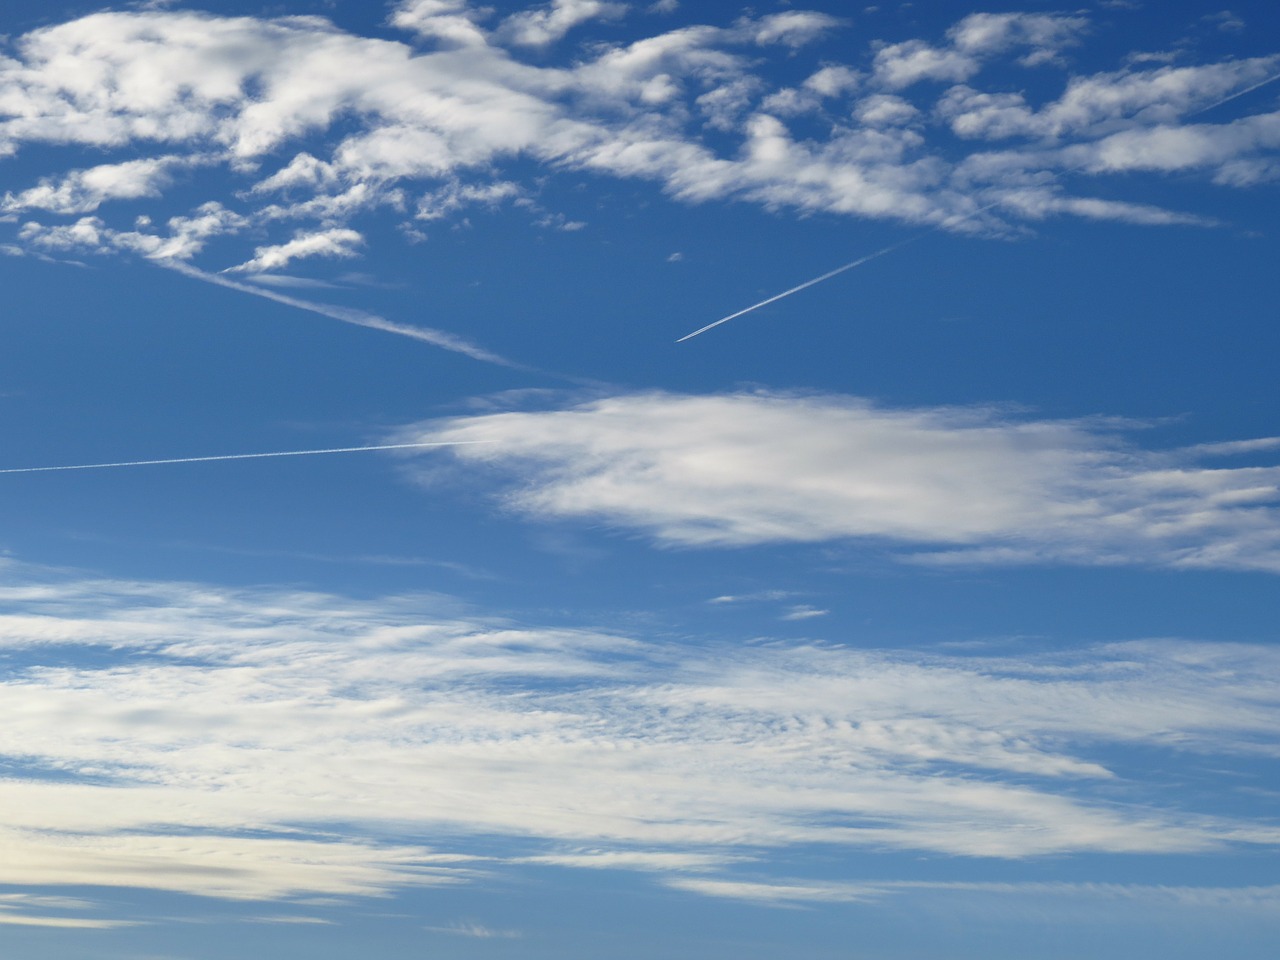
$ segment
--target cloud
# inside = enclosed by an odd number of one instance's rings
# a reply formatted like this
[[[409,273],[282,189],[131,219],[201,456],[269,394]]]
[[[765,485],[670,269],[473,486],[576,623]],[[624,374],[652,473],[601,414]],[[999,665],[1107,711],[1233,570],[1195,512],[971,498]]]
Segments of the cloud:
[[[427,926],[422,929],[432,932],[443,933],[481,939],[518,939],[523,936],[519,931],[493,928],[471,921],[460,921],[452,925],[446,926]]]
[[[0,679],[0,752],[5,758],[0,885],[132,886],[238,899],[368,895],[410,885],[470,882],[504,867],[493,837],[521,838],[519,863],[622,869],[724,883],[745,856],[763,870],[773,849],[813,844],[1013,859],[1071,852],[1193,852],[1280,842],[1269,820],[1201,814],[1178,788],[1150,780],[1147,759],[1130,766],[1125,748],[1202,757],[1220,767],[1239,757],[1279,755],[1280,661],[1269,646],[1147,641],[1015,657],[959,656],[826,644],[686,645],[582,629],[549,629],[460,614],[444,598],[394,597],[364,600],[285,589],[230,589],[204,584],[90,579],[7,561],[0,643],[10,655]]]
[[[471,9],[467,0],[405,0],[397,4],[390,18],[392,26],[418,34],[422,38],[442,42],[448,45],[466,48],[486,45],[487,39],[484,30],[475,22],[484,15],[479,11]]]
[[[263,250],[287,257],[302,237],[335,237],[363,213],[444,217],[467,205],[530,195],[548,170],[651,180],[680,201],[741,200],[772,208],[888,219],[965,231],[1002,230],[1000,219],[1056,213],[1152,223],[1125,204],[1078,203],[993,205],[981,220],[965,216],[1007,183],[981,177],[1002,171],[1024,181],[1073,169],[1072,191],[1088,178],[1126,171],[1196,170],[1217,183],[1245,186],[1273,176],[1275,145],[1267,113],[1232,123],[1185,125],[1186,118],[1267,79],[1280,61],[1268,58],[1097,73],[1075,70],[1056,99],[1037,104],[1023,94],[974,86],[984,65],[1009,60],[1050,66],[1088,33],[1084,18],[1037,14],[977,14],[961,19],[944,35],[869,46],[872,71],[815,57],[799,85],[774,88],[767,61],[813,56],[807,48],[844,24],[826,14],[796,9],[721,25],[691,23],[628,42],[588,44],[582,58],[566,65],[528,63],[513,48],[544,45],[622,9],[602,0],[563,0],[513,13],[486,28],[487,12],[459,0],[406,0],[391,10],[389,23],[417,39],[384,39],[350,34],[321,17],[236,17],[163,9],[103,12],[42,28],[12,40],[12,55],[0,60],[0,157],[46,145],[87,147],[106,155],[97,167],[50,172],[34,185],[5,195],[5,209],[43,215],[24,236],[30,247],[46,250],[94,226],[104,247],[154,258],[202,258],[211,235],[230,240],[252,228]],[[114,219],[113,200],[145,206],[154,223],[191,222],[168,235]],[[177,208],[176,173],[199,165],[195,208]],[[796,133],[781,118],[830,110],[823,132]],[[967,140],[1006,140],[1001,155],[956,152],[953,133]],[[208,272],[256,262],[247,248]],[[201,234],[194,225],[216,207],[224,217]],[[856,88],[863,99],[852,113],[838,102]],[[1157,161],[1165,146],[1186,162]],[[92,214],[86,226],[56,218]],[[329,253],[351,253],[351,244],[329,245]],[[950,84],[940,94],[921,80]]]
[[[358,255],[356,248],[364,244],[364,237],[354,229],[334,228],[326,231],[300,233],[287,243],[256,248],[254,259],[230,268],[223,272],[238,272],[259,273],[282,268],[299,259],[313,257],[336,258],[351,258]]]
[[[899,881],[852,883],[826,882],[790,882],[747,880],[720,880],[696,877],[673,877],[666,885],[708,896],[748,901],[766,905],[783,906],[796,903],[847,902],[875,902],[894,896],[921,892],[935,895],[996,894],[1008,899],[1019,897],[1036,897],[1037,918],[1042,918],[1046,904],[1054,902],[1083,901],[1110,905],[1121,904],[1124,910],[1136,906],[1154,906],[1179,910],[1204,909],[1258,910],[1270,913],[1280,906],[1280,886],[1203,887],[1107,883],[1026,882],[1020,883],[949,881]]]
[[[663,544],[702,547],[858,539],[893,546],[905,557],[946,563],[1057,562],[1280,571],[1280,466],[1212,467],[1194,450],[1144,450],[1131,443],[1124,423],[1032,420],[984,408],[888,409],[854,397],[757,392],[705,396],[650,393],[606,397],[555,410],[499,412],[426,423],[401,431],[401,440],[488,439],[495,443],[451,451],[460,463],[487,466],[519,477],[519,485],[502,495],[509,509],[535,517],[589,519],[643,532]]]
[[[885,46],[876,54],[874,71],[877,81],[891,90],[897,90],[925,80],[964,81],[979,70],[980,64],[975,57],[957,50],[936,48],[921,40],[912,40]]]
[[[7,191],[0,205],[0,211],[6,212],[39,209],[61,214],[87,213],[97,210],[103,203],[113,200],[158,197],[170,181],[173,168],[189,165],[187,161],[172,155],[103,165],[71,172],[59,180],[44,178],[39,185],[16,194]]]
[[[553,0],[549,5],[515,14],[506,18],[499,28],[499,36],[519,46],[545,47],[559,40],[577,25],[595,18],[613,18],[622,15],[626,9],[624,4],[605,0]]]
[[[809,619],[828,615],[830,611],[813,607],[808,605],[795,605],[779,618],[785,621],[796,621]]]
[[[756,22],[744,21],[744,28],[756,43],[761,45],[780,44],[795,49],[813,42],[843,25],[843,21],[826,14],[809,11],[788,11],[765,16]]]
[[[1018,61],[1025,66],[1034,66],[1053,61],[1063,49],[1077,45],[1090,24],[1085,17],[1019,13],[994,14],[976,13],[964,18],[948,31],[948,37],[955,48],[970,54],[988,56],[1005,52],[1010,49],[1027,47],[1031,50]]]
[[[1117,125],[1140,132],[1158,124],[1173,124],[1182,116],[1200,112],[1240,89],[1264,81],[1280,67],[1280,57],[1262,57],[1215,64],[1122,71],[1072,77],[1060,98],[1033,109],[1019,93],[985,93],[963,85],[949,89],[937,107],[957,135],[968,138],[1002,139],[1018,136],[1056,138],[1073,135],[1091,137],[1117,133]],[[1220,135],[1229,139],[1231,126],[1205,125],[1207,136]]]

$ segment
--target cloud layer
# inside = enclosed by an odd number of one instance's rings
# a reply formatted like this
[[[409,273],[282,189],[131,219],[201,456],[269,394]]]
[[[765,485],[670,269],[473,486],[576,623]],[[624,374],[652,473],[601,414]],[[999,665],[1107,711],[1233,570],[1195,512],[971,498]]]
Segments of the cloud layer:
[[[135,885],[240,899],[367,894],[411,884],[464,882],[501,867],[482,838],[500,835],[537,842],[530,862],[645,870],[715,886],[743,856],[765,864],[770,848],[812,844],[1011,858],[1070,852],[1190,852],[1280,841],[1273,825],[1189,810],[1179,792],[1125,766],[1123,747],[1198,755],[1220,765],[1233,756],[1276,757],[1280,708],[1280,664],[1272,648],[1149,641],[1022,658],[896,652],[813,643],[690,648],[590,630],[551,630],[443,613],[441,600],[402,597],[368,601],[288,591],[235,591],[203,585],[92,580],[8,563],[0,631],[6,659],[0,699],[4,857],[0,885]]]
[[[850,36],[851,24],[826,13],[798,10],[717,24],[689,23],[627,43],[595,43],[551,53],[599,20],[627,16],[626,5],[595,0],[562,0],[516,12],[501,21],[461,0],[403,0],[389,18],[401,39],[356,36],[314,16],[229,17],[179,10],[104,11],[17,37],[0,63],[0,157],[35,147],[90,148],[106,162],[74,166],[4,194],[0,212],[23,222],[22,237],[34,249],[124,250],[156,259],[197,257],[211,238],[249,234],[270,239],[236,269],[274,271],[303,255],[352,256],[362,244],[353,220],[383,210],[409,228],[466,204],[520,200],[544,223],[533,184],[501,175],[517,159],[541,168],[649,180],[682,201],[741,200],[778,208],[890,219],[957,230],[1007,230],[1012,223],[1063,214],[1151,223],[1197,222],[1193,215],[1074,193],[1085,178],[1119,173],[1198,173],[1221,184],[1248,185],[1275,178],[1280,114],[1266,110],[1236,119],[1203,117],[1206,109],[1274,79],[1280,57],[1177,65],[1141,61],[1092,73],[1065,66],[1084,51],[1093,26],[1085,16],[1032,13],[972,14],[939,36],[841,46],[847,62],[832,61],[830,39]],[[997,66],[1024,72],[1037,95],[981,86],[986,71]],[[808,76],[786,87],[771,78],[775,59],[793,66],[811,59]],[[124,201],[155,208],[140,221],[117,222],[108,215]]]
[[[605,397],[555,410],[498,412],[424,424],[402,431],[403,440],[492,441],[452,451],[464,463],[490,465],[517,480],[502,497],[509,508],[540,518],[586,518],[641,531],[667,545],[722,546],[860,538],[893,544],[915,558],[935,562],[1021,562],[1126,563],[1280,571],[1280,466],[1228,466],[1231,455],[1280,449],[1275,439],[1165,451],[1143,450],[1130,440],[1133,423],[1033,420],[983,408],[888,409],[848,396],[807,396],[759,392],[706,396],[652,393]]]

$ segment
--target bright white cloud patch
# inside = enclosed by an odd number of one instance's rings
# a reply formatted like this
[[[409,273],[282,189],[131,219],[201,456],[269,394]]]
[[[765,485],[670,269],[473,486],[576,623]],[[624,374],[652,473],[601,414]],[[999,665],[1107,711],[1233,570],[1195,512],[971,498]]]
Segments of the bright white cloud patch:
[[[357,255],[357,248],[364,243],[364,239],[358,232],[348,229],[337,228],[313,233],[301,233],[289,242],[278,245],[257,248],[253,259],[230,269],[226,272],[241,272],[258,273],[282,268],[299,259],[314,257],[337,258],[349,258]]]
[[[199,585],[73,579],[9,564],[0,642],[9,655],[0,693],[4,857],[0,885],[136,885],[232,898],[272,899],[305,894],[354,895],[414,884],[466,882],[498,862],[473,858],[468,838],[505,835],[538,841],[543,862],[693,875],[713,894],[719,868],[783,845],[814,843],[1014,858],[1071,851],[1172,852],[1280,842],[1275,826],[1189,810],[1177,787],[1146,783],[1115,748],[1135,746],[1230,764],[1232,755],[1278,755],[1280,663],[1270,647],[1146,641],[1022,658],[938,655],[825,645],[672,646],[588,630],[552,630],[439,614],[428,599],[390,598],[373,602],[288,591],[235,591]],[[1123,795],[1109,788],[1116,776],[1130,779]]]
[[[355,36],[316,16],[232,17],[157,8],[94,14],[15,37],[0,65],[0,157],[36,147],[91,147],[104,160],[12,186],[3,207],[41,217],[96,215],[99,233],[147,256],[198,256],[204,247],[113,216],[119,201],[148,202],[155,224],[194,215],[169,199],[181,167],[201,167],[199,207],[215,203],[269,238],[260,246],[288,259],[302,237],[333,236],[359,215],[380,209],[395,217],[439,217],[441,190],[460,205],[523,186],[493,173],[518,160],[543,168],[653,181],[680,200],[739,199],[774,207],[931,224],[955,230],[1003,230],[1010,220],[1068,214],[1152,224],[1194,221],[1119,200],[1070,195],[1056,176],[1070,169],[1073,191],[1090,176],[1195,169],[1221,185],[1246,185],[1275,176],[1275,112],[1186,123],[1196,112],[1268,80],[1280,63],[1274,56],[1178,66],[1132,64],[1123,69],[1060,76],[1057,96],[1042,100],[980,85],[986,66],[1003,61],[1050,71],[1088,39],[1091,26],[1083,15],[973,13],[941,35],[883,43],[860,35],[846,62],[833,62],[821,42],[853,28],[827,14],[801,10],[677,27],[628,43],[590,42],[562,62],[524,58],[600,21],[635,14],[626,5],[598,0],[559,0],[510,13],[504,18],[460,0],[404,0],[389,13],[403,40]],[[798,86],[775,87],[760,59],[810,57],[809,78]],[[84,232],[55,234],[73,224],[39,219],[24,236],[38,249],[70,249]],[[822,113],[822,134],[794,131],[785,118]],[[957,157],[953,135],[1001,145]],[[345,243],[327,251],[346,256],[355,248]]]
[[[891,410],[849,397],[757,393],[701,396],[652,393],[607,398],[552,411],[494,413],[430,423],[402,432],[413,440],[487,440],[493,442],[452,451],[463,462],[492,464],[518,474],[521,484],[505,496],[510,507],[535,516],[592,518],[645,531],[662,542],[697,546],[734,546],[773,542],[868,538],[934,552],[910,554],[938,562],[1014,562],[1143,563],[1187,567],[1249,568],[1280,572],[1280,466],[1233,467],[1207,460],[1204,451],[1145,451],[1131,444],[1117,424],[1019,419],[994,410],[951,408]]]

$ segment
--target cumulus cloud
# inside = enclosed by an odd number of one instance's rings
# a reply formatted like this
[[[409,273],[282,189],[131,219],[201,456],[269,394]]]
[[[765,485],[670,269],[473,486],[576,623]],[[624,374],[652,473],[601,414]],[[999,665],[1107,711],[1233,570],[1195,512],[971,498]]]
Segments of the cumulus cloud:
[[[403,431],[405,440],[494,440],[451,452],[459,461],[516,473],[521,483],[503,496],[509,508],[541,518],[589,518],[644,532],[664,544],[707,547],[856,538],[894,545],[910,555],[942,562],[1046,562],[1154,564],[1164,566],[1280,570],[1280,466],[1232,467],[1206,463],[1197,451],[1155,451],[1138,448],[1116,424],[1021,419],[994,410],[956,408],[886,409],[852,397],[747,393],[701,396],[649,393],[595,399],[559,410],[498,412],[423,424]]]
[[[0,676],[0,752],[5,758],[2,884],[15,886],[124,885],[241,899],[368,894],[408,885],[467,882],[500,867],[490,841],[494,835],[527,839],[517,860],[730,880],[721,870],[772,848],[818,843],[975,856],[1024,857],[1073,851],[1172,852],[1280,842],[1268,822],[1204,815],[1125,764],[1123,747],[1200,753],[1220,764],[1243,754],[1278,754],[1274,731],[1280,718],[1280,663],[1271,647],[1147,641],[1025,657],[951,656],[824,644],[686,646],[585,629],[551,629],[447,613],[441,600],[396,596],[372,601],[289,590],[232,590],[203,584],[94,580],[10,563],[1,589],[0,646],[14,655]],[[1118,776],[1128,778],[1124,803],[1106,785]]]

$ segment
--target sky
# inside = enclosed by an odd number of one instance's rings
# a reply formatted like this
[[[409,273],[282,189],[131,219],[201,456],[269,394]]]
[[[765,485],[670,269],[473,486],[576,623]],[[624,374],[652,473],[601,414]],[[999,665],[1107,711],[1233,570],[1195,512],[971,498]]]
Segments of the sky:
[[[1280,299],[1280,11],[1268,2],[911,3],[316,0],[115,3],[9,0],[0,12],[0,740],[0,948],[6,956],[188,960],[243,958],[840,958],[846,960],[1271,957],[1280,928],[1280,649],[1275,627],[1280,525],[1276,302]]]

